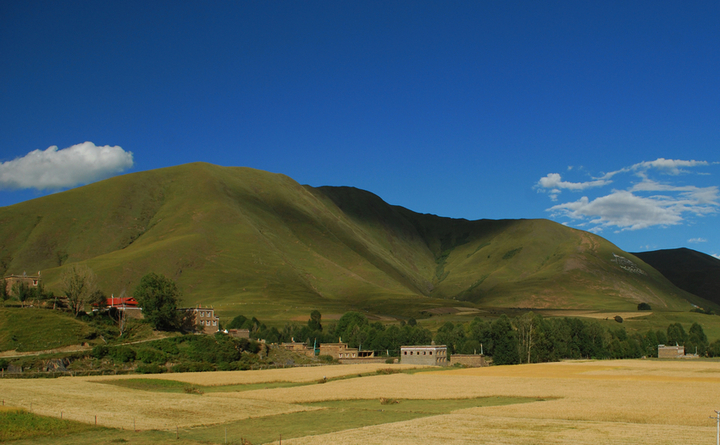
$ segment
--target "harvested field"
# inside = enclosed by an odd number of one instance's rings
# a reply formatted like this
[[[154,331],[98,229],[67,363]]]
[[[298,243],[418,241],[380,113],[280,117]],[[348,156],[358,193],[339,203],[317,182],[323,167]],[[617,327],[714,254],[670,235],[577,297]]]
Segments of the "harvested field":
[[[63,378],[52,380],[0,380],[0,391],[8,404],[26,408],[33,402],[32,412],[57,416],[62,408],[67,418],[90,422],[96,412],[102,425],[130,428],[127,420],[136,417],[138,429],[170,429],[176,426],[215,425],[215,435],[223,423],[238,431],[247,431],[242,419],[276,416],[285,413],[299,413],[286,419],[315,419],[323,417],[300,413],[323,408],[323,404],[308,404],[333,400],[426,399],[430,400],[453,399],[496,397],[535,398],[533,402],[442,410],[410,419],[378,424],[368,419],[367,426],[341,430],[293,427],[292,432],[283,432],[283,443],[294,444],[408,443],[577,444],[617,443],[624,444],[712,443],[716,427],[709,417],[720,407],[720,362],[705,360],[681,361],[645,360],[613,361],[582,361],[467,369],[436,369],[413,373],[383,374],[335,380],[322,384],[199,394],[158,393],[98,384],[99,378]],[[311,382],[326,376],[358,376],[390,365],[337,365],[324,367],[220,373],[176,374],[142,377],[168,379],[203,385],[232,385],[280,381]],[[219,440],[202,437],[202,430],[191,430],[195,440]],[[332,402],[338,407],[344,402]]]
[[[324,377],[333,378],[375,372],[379,369],[388,368],[388,364],[376,363],[369,364],[358,364],[338,366],[315,366],[247,371],[228,371],[206,372],[161,374],[151,375],[155,379],[161,379],[174,380],[192,384],[207,386],[217,386],[260,383],[281,382],[307,382],[316,381]],[[121,376],[112,376],[86,377],[85,380],[94,381],[128,379],[136,379],[138,375],[125,375]],[[423,368],[418,365],[393,365],[392,368],[400,370],[406,369]]]
[[[602,312],[594,311],[574,310],[552,311],[542,311],[543,316],[570,317],[579,317],[597,319],[608,319],[612,320],[615,316],[619,316],[624,319],[629,319],[648,316],[654,314],[650,311],[617,312]]]

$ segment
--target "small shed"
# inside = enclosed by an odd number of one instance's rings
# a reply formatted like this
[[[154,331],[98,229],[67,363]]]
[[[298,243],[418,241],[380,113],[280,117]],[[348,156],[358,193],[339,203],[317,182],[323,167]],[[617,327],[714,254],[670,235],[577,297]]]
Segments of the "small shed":
[[[685,356],[685,347],[676,345],[674,346],[668,346],[661,344],[658,347],[658,358],[681,358]]]

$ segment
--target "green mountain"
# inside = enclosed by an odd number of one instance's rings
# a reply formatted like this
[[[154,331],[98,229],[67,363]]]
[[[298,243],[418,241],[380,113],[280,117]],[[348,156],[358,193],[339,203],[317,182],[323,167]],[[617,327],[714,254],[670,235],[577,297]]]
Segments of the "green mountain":
[[[633,310],[639,302],[649,302],[655,310],[687,310],[696,297],[672,285],[664,276],[632,254],[626,253],[601,237],[545,220],[464,220],[417,213],[388,204],[372,193],[352,188],[302,186],[286,176],[250,169],[197,163],[116,177],[86,186],[0,209],[0,273],[41,272],[47,288],[58,290],[62,269],[72,262],[86,262],[98,276],[102,289],[109,294],[130,293],[143,274],[154,271],[175,279],[183,290],[186,304],[213,304],[221,314],[247,313],[283,320],[316,308],[331,313],[354,309],[382,315],[413,315],[430,308],[448,306],[603,309]]]
[[[663,274],[669,280],[678,287],[684,290],[716,304],[720,304],[720,260],[709,255],[686,248],[680,248],[637,253],[633,254]]]

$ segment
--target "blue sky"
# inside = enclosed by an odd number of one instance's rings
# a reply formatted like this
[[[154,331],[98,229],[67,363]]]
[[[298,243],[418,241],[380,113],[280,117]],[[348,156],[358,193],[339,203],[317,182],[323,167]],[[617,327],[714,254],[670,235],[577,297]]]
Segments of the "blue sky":
[[[388,202],[420,212],[467,219],[546,218],[600,234],[627,251],[685,247],[720,256],[720,149],[720,2],[427,2],[249,1],[188,2],[6,1],[0,2],[0,207],[115,175],[200,161],[229,166],[245,166],[285,174],[306,185],[350,185],[374,192]]]

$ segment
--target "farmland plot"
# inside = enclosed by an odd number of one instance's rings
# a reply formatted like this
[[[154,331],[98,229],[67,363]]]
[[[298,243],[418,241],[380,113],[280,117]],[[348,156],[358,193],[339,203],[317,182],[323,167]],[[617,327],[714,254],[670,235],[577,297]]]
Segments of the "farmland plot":
[[[189,394],[145,391],[98,383],[98,377],[27,381],[19,380],[0,380],[0,394],[15,406],[27,407],[32,401],[34,412],[56,416],[62,408],[66,417],[90,423],[97,411],[102,425],[128,428],[129,419],[136,417],[138,429],[171,430],[185,427],[187,438],[222,444],[222,434],[231,431],[252,438],[252,425],[269,424],[268,431],[283,435],[283,443],[296,444],[412,443],[497,444],[587,444],[608,443],[631,444],[713,443],[716,425],[708,417],[720,408],[720,363],[706,360],[678,361],[642,360],[618,361],[581,361],[469,369],[441,369],[412,373],[372,375],[363,374],[388,365],[352,365],[229,373],[171,374],[144,377],[178,380],[195,385],[233,385],[283,381],[307,382],[298,386],[223,391],[220,387],[202,394]],[[396,415],[387,410],[362,408],[355,401],[397,399]],[[472,399],[506,398],[507,403],[448,404],[446,399]],[[272,442],[272,435],[266,434],[252,443]],[[334,418],[339,426],[319,425]],[[343,410],[354,410],[349,418],[342,417]],[[324,376],[329,378],[326,384],[315,383]],[[409,399],[425,399],[424,403],[413,402]],[[349,375],[356,378],[330,379]]]

